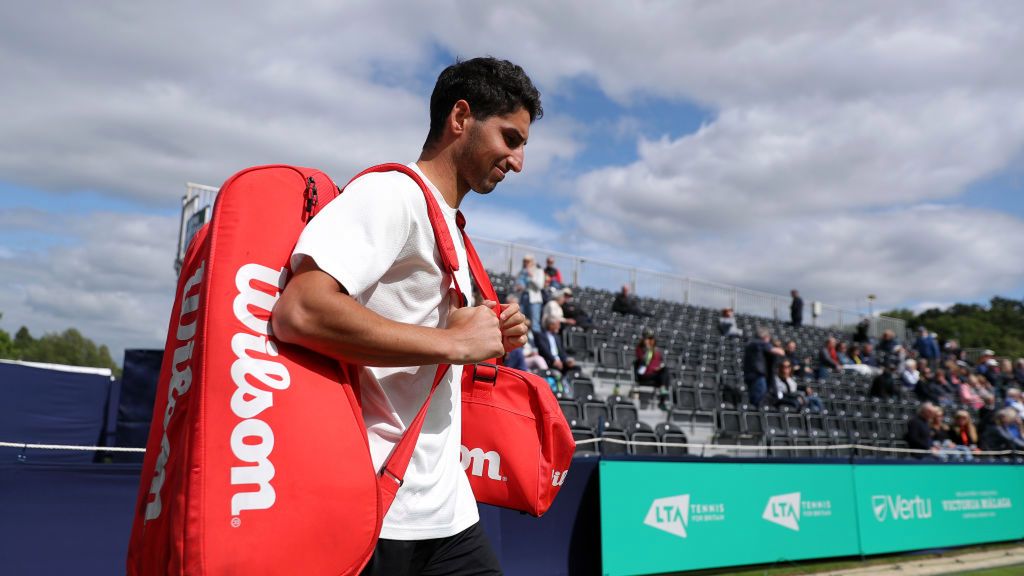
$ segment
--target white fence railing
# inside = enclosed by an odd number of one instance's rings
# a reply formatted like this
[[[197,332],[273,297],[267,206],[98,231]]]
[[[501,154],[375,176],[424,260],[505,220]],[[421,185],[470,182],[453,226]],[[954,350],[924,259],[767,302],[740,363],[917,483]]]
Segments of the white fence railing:
[[[477,237],[474,243],[485,266],[492,271],[515,274],[524,254],[531,253],[541,262],[549,255],[555,258],[565,280],[574,285],[616,291],[627,284],[636,295],[714,309],[732,307],[736,313],[780,320],[789,320],[790,297],[740,288],[724,284],[678,276],[526,245]],[[175,269],[179,270],[189,242],[197,230],[210,219],[217,188],[188,182],[183,202]],[[867,315],[821,303],[819,316],[813,314],[813,302],[805,298],[804,321],[807,325],[850,331]],[[902,338],[905,334],[905,322],[901,319],[878,316],[871,319],[870,335],[876,337],[889,328]]]

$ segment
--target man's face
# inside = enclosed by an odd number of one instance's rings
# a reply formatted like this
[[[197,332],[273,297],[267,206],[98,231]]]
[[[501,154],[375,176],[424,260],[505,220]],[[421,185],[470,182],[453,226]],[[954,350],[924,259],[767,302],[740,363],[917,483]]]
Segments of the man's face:
[[[504,116],[492,116],[481,121],[470,117],[465,136],[467,140],[458,158],[460,175],[469,188],[481,194],[488,194],[502,181],[508,171],[521,172],[524,161],[524,149],[529,135],[530,121],[529,111],[521,107],[516,111]]]

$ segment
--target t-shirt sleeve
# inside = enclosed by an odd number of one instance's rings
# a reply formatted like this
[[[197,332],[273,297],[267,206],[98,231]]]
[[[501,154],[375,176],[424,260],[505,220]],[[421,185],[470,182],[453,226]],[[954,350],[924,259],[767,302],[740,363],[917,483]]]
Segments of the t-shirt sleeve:
[[[303,257],[311,257],[320,269],[333,277],[355,298],[381,279],[397,259],[408,240],[412,225],[410,201],[406,183],[390,174],[368,174],[349,184],[342,194],[329,203],[304,229],[291,256],[291,265],[294,271]]]

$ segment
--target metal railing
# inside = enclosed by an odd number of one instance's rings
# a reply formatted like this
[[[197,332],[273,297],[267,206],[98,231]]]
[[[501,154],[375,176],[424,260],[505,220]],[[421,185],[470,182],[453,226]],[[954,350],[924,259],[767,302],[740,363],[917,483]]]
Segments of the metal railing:
[[[550,256],[555,258],[564,280],[574,285],[616,291],[626,284],[637,296],[654,298],[712,309],[731,308],[737,313],[778,320],[789,321],[791,297],[747,289],[720,283],[663,273],[521,244],[477,237],[474,243],[486,268],[512,275],[517,273],[523,256],[531,253],[539,264]],[[818,304],[819,313],[814,315],[815,303],[805,299],[803,319],[806,325],[852,332],[867,314],[823,303]],[[905,320],[881,316],[872,316],[869,335],[876,338],[886,330],[892,330],[901,338],[905,333]]]
[[[565,281],[573,285],[615,291],[627,284],[636,295],[714,309],[731,308],[737,313],[778,320],[789,320],[791,297],[756,291],[719,283],[679,276],[527,245],[478,237],[473,240],[486,269],[514,275],[524,255],[533,254],[539,263],[549,256],[554,257]],[[197,230],[210,219],[213,203],[219,188],[189,182],[183,201],[175,268],[179,269],[189,242]],[[815,304],[805,299],[804,324],[850,332],[868,315],[819,302],[820,314],[814,315]],[[870,336],[877,338],[888,328],[901,337],[905,335],[905,320],[875,315],[871,319]]]

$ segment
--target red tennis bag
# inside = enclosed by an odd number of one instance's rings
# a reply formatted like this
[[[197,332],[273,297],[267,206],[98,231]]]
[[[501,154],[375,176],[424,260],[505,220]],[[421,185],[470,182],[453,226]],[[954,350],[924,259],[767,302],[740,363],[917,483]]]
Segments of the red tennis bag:
[[[277,343],[272,337],[268,317],[288,277],[290,254],[305,223],[340,192],[323,172],[283,165],[249,168],[228,179],[219,191],[211,223],[200,230],[188,249],[177,286],[129,545],[127,566],[129,575],[238,575],[322,574],[334,576],[358,573],[371,556],[384,516],[400,485],[426,412],[426,402],[378,477],[373,467],[354,383],[358,382],[357,369],[296,346]],[[437,237],[443,265],[450,273],[458,263],[445,225],[443,238]],[[434,198],[424,189],[432,222],[443,222]],[[381,165],[367,171],[410,170],[402,165]],[[448,367],[443,365],[435,376],[434,389]]]
[[[476,498],[479,502],[519,510],[539,517],[548,510],[566,478],[575,449],[575,442],[563,413],[546,380],[534,374],[491,363],[464,366],[462,381],[462,464],[467,473]],[[468,237],[464,234],[468,258],[473,279],[483,298],[497,302],[498,298],[477,254]]]

